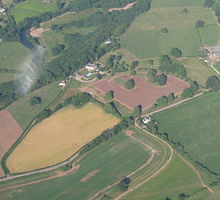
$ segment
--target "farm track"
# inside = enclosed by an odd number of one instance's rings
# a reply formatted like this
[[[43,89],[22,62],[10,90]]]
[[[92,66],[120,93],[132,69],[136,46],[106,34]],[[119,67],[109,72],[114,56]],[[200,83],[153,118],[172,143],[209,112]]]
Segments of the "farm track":
[[[161,159],[152,166],[150,170],[149,170],[140,177],[145,178],[141,183],[142,184],[151,179],[164,169],[171,160],[173,153],[173,152],[172,148],[169,148],[169,152],[167,151],[166,147],[164,147],[165,142],[162,142],[162,145],[160,144],[162,146],[164,155],[163,155],[162,159]],[[138,142],[144,146],[152,152],[150,157],[145,164],[140,167],[126,176],[126,177],[130,177],[134,175],[138,172],[151,164],[155,157],[157,153],[160,153],[158,151],[149,145],[137,138],[130,134],[127,134],[131,139]],[[93,200],[99,197],[99,195],[100,195],[107,190],[110,189],[116,185],[121,181],[119,180],[114,183],[110,185],[109,185],[95,194],[91,197],[86,200]],[[122,194],[113,200],[117,200],[121,198],[121,197],[125,195],[132,190],[136,189],[137,185],[139,188],[140,184],[140,183],[130,189],[126,192]],[[156,141],[158,142],[157,138]],[[154,135],[149,135],[152,136]],[[158,168],[159,165],[159,170]],[[168,156],[168,160],[167,158]]]

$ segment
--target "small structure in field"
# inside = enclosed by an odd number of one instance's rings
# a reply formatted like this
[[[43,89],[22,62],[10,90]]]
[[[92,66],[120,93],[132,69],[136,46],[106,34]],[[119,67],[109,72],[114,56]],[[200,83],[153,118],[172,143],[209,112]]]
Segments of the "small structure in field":
[[[62,87],[65,87],[66,85],[66,81],[61,81],[61,83],[60,81],[58,85]]]
[[[0,6],[0,13],[4,13],[5,9],[6,8],[1,8]]]
[[[112,43],[110,39],[109,39],[105,41],[104,44],[111,44]]]
[[[149,123],[150,121],[151,123],[151,118],[149,116],[145,116],[142,118],[142,122],[145,124]]]
[[[86,69],[90,72],[92,72],[96,70],[97,70],[97,64],[93,64],[89,63],[85,65],[85,69]]]

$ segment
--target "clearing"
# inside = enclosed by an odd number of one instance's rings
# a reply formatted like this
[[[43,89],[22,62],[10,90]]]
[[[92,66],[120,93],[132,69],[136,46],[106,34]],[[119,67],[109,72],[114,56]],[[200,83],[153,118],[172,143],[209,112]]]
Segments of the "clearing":
[[[219,132],[220,124],[220,120],[219,116],[220,112],[220,93],[211,92],[198,97],[190,101],[180,105],[153,115],[154,118],[158,121],[159,125],[159,131],[162,133],[167,133],[172,141],[177,142],[184,146],[184,150],[189,153],[193,160],[201,163],[212,171],[220,174],[219,149],[219,145],[220,137]]]
[[[78,151],[81,147],[89,142],[96,137],[101,134],[101,132],[113,126],[119,122],[119,119],[109,114],[105,113],[103,109],[95,104],[90,103],[81,108],[76,110],[73,106],[69,106],[59,111],[35,126],[26,137],[18,146],[12,153],[9,157],[6,164],[11,172],[19,172],[30,171],[36,169],[45,167],[61,162],[65,160]]]
[[[113,77],[112,78],[99,81],[93,84],[96,88],[100,90],[103,94],[111,90],[115,91],[114,92],[114,98],[122,104],[131,109],[138,105],[142,105],[143,109],[146,109],[150,107],[155,103],[158,98],[164,95],[168,96],[167,95],[172,92],[176,95],[182,92],[185,88],[189,87],[189,84],[173,76],[168,75],[167,85],[163,86],[158,86],[151,83],[145,80],[139,76],[132,76],[124,74],[125,75],[120,75]],[[121,86],[114,81],[115,78],[119,78],[124,80],[133,79],[135,80],[135,88],[131,90],[127,90],[122,86]]]

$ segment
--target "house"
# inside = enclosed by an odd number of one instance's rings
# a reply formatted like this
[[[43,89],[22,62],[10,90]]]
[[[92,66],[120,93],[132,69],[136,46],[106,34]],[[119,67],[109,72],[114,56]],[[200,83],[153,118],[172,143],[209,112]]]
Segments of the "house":
[[[151,123],[151,118],[149,116],[145,116],[142,118],[142,122],[145,124],[149,123],[150,121]]]
[[[95,64],[87,63],[89,64],[85,65],[85,68],[90,72],[95,71],[97,69],[97,65]]]
[[[0,13],[4,13],[5,9],[4,8],[0,8]]]

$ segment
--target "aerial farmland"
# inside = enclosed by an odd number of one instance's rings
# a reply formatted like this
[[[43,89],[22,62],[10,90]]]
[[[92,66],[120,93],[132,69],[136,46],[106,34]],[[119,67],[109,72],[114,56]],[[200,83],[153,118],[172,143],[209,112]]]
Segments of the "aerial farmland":
[[[220,43],[220,3],[216,0],[98,0],[94,1],[86,0],[17,0],[11,1],[5,0],[0,3],[0,160],[0,200],[52,200],[56,199],[69,200],[191,200],[218,200],[220,195],[219,130],[220,126],[219,109],[220,93],[219,57],[218,50]]]

